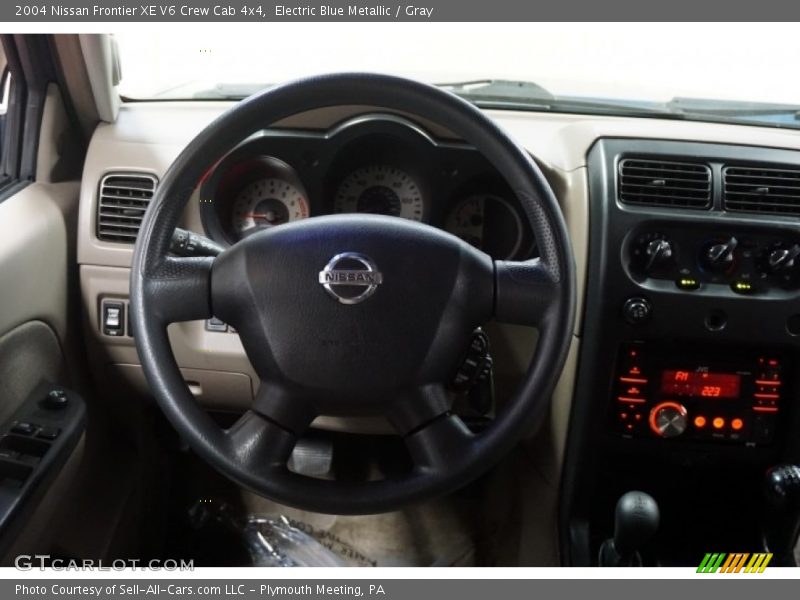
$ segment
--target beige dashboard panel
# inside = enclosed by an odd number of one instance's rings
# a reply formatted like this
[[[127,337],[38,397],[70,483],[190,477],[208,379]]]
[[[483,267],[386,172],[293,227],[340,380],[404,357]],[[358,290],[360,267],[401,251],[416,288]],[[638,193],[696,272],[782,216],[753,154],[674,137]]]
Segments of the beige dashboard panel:
[[[245,409],[249,406],[253,396],[253,389],[251,377],[243,373],[237,373],[186,368],[181,368],[181,373],[194,397],[207,408],[225,411],[236,411]],[[123,380],[127,381],[131,387],[129,391],[134,399],[150,395],[148,384],[141,366],[137,364],[109,364],[106,370],[106,374],[109,380],[113,382]]]
[[[99,333],[99,304],[107,295],[127,299],[132,246],[99,241],[94,233],[98,186],[102,177],[109,172],[144,172],[160,178],[187,143],[209,123],[233,104],[226,102],[148,102],[123,105],[115,123],[101,123],[93,135],[83,171],[79,219],[78,258],[81,268],[81,285],[93,350],[101,353],[102,364],[139,364],[131,338],[109,338]],[[800,149],[799,132],[755,127],[654,119],[588,116],[506,111],[486,111],[493,119],[534,156],[556,192],[567,222],[575,254],[578,280],[578,318],[574,332],[579,335],[587,261],[589,226],[589,204],[586,164],[586,154],[597,139],[603,137],[667,139]],[[204,331],[203,323],[182,323],[170,327],[170,335],[178,364],[183,368],[244,374],[254,379],[254,374],[236,335]],[[284,128],[323,129],[360,114],[375,112],[374,108],[354,106],[327,108],[297,115],[278,124]],[[181,225],[202,233],[196,193],[188,204]],[[450,132],[423,122],[437,136],[451,137]]]
[[[169,325],[168,332],[174,355],[181,368],[186,370],[187,383],[195,383],[200,392],[198,399],[208,406],[236,410],[249,407],[258,379],[246,357],[238,335],[232,333],[206,331],[203,322],[193,321]],[[133,340],[130,336],[114,337],[102,334],[100,323],[101,304],[103,300],[128,301],[130,268],[126,268],[91,265],[80,265],[80,283],[84,309],[84,324],[91,365],[101,371],[95,375],[107,377],[106,365],[139,365],[140,361]],[[220,385],[228,386],[229,394],[220,393]],[[130,375],[133,371],[123,368],[119,373]],[[135,377],[127,382],[138,385]],[[248,383],[244,386],[241,377],[245,377]],[[216,377],[218,382],[209,381]],[[232,380],[228,375],[238,377]]]

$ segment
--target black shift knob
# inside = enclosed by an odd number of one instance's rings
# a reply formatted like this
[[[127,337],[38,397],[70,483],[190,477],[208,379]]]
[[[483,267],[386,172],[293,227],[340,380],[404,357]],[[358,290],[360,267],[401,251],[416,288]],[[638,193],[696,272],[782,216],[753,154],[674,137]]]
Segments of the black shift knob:
[[[765,479],[765,499],[767,503],[767,507],[764,525],[764,540],[767,550],[774,553],[777,559],[776,564],[783,565],[794,565],[793,551],[800,532],[800,467],[793,465],[779,465],[768,470]]]
[[[615,511],[614,544],[615,549],[620,556],[624,558],[632,555],[651,539],[658,529],[660,518],[659,508],[655,500],[649,495],[643,492],[632,491],[625,494],[618,500]]]
[[[765,491],[766,499],[773,508],[781,509],[788,508],[795,508],[800,506],[800,466],[792,465],[781,465],[770,468],[767,472],[765,480]]]
[[[639,551],[655,534],[659,526],[660,514],[656,501],[648,494],[638,491],[631,491],[620,497],[616,505],[614,531],[613,538],[607,540],[602,544],[599,554],[599,566],[642,566],[642,560]]]

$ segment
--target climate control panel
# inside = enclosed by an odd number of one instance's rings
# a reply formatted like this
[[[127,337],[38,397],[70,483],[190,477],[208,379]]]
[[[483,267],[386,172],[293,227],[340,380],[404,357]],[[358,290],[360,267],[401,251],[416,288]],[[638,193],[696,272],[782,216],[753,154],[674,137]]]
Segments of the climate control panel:
[[[668,439],[762,445],[771,443],[774,438],[782,401],[786,394],[786,383],[783,377],[784,362],[780,357],[770,353],[747,352],[725,355],[713,352],[703,353],[679,351],[674,348],[658,347],[639,342],[621,345],[613,380],[610,417],[612,430],[623,437]]]
[[[629,238],[626,250],[626,265],[632,277],[641,282],[649,279],[673,282],[680,290],[693,291],[701,288],[722,290],[723,286],[738,294],[765,294],[772,290],[789,290],[800,289],[800,238],[789,234],[742,231],[714,231],[671,225],[638,231]]]

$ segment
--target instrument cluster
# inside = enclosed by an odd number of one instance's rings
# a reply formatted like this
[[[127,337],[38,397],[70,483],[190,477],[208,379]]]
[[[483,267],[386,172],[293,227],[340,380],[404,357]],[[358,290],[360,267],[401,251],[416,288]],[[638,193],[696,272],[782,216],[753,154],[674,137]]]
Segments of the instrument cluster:
[[[497,171],[473,148],[463,143],[437,140],[410,121],[390,115],[373,115],[348,121],[327,132],[271,129],[249,139],[217,163],[203,181],[200,191],[200,207],[204,226],[209,237],[221,243],[232,244],[253,234],[297,220],[338,213],[380,214],[422,222],[445,230],[486,252],[495,259],[522,260],[535,256],[535,241],[518,200]]]

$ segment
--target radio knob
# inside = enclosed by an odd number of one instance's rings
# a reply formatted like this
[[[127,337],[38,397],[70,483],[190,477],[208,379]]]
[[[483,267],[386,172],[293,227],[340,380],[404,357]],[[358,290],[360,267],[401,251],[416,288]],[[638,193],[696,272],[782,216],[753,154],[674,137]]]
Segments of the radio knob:
[[[680,435],[687,429],[687,412],[685,407],[678,403],[669,401],[658,404],[651,410],[649,418],[649,424],[652,431],[661,438],[672,438]]]

